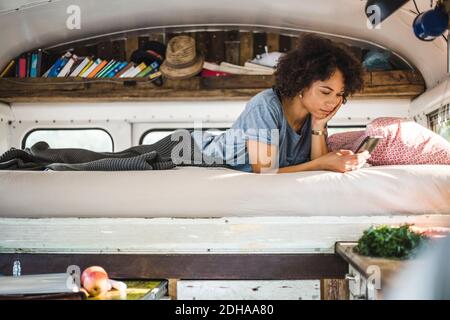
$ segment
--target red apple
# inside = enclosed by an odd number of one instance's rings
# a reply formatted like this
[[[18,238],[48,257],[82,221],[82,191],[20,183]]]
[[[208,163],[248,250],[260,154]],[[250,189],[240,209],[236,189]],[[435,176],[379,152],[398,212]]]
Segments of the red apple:
[[[91,296],[100,296],[104,294],[110,290],[110,285],[108,281],[108,275],[105,270],[101,267],[97,266],[93,266],[84,270],[81,276],[81,283],[84,288]]]

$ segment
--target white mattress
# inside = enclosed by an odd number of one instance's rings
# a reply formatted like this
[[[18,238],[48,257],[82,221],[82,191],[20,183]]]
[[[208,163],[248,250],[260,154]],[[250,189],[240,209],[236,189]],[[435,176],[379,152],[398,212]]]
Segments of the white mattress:
[[[105,172],[64,172],[44,171],[36,172],[14,171],[0,171],[0,217],[217,217],[306,216],[422,215],[437,214],[450,214],[450,165],[422,165],[418,166],[389,166],[365,168],[344,174],[322,171],[281,174],[251,174],[224,168],[179,167],[173,170],[161,171]]]

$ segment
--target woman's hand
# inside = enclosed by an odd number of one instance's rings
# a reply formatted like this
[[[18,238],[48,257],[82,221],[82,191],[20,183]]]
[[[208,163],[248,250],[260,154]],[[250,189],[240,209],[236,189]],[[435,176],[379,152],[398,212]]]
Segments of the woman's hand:
[[[330,119],[335,115],[342,105],[342,103],[339,103],[330,114],[324,118],[318,118],[313,115],[311,115],[311,119],[312,129],[315,130],[323,130]]]
[[[331,152],[317,159],[322,169],[332,171],[344,173],[345,172],[360,169],[366,162],[370,155],[368,151],[356,154],[349,150],[338,150],[340,151]]]

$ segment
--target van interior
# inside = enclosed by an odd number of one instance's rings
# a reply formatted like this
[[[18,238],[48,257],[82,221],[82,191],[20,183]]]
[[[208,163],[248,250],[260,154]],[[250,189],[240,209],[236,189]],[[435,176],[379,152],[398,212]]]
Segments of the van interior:
[[[255,66],[255,61],[274,52],[284,54],[295,49],[302,35],[314,33],[349,47],[365,68],[363,90],[353,95],[328,123],[328,137],[351,132],[362,132],[381,119],[402,119],[418,131],[425,130],[449,150],[450,136],[450,58],[448,42],[448,27],[432,39],[420,39],[414,29],[432,10],[450,13],[450,0],[392,1],[401,4],[378,24],[374,24],[378,11],[370,11],[371,4],[385,13],[384,1],[334,0],[166,1],[158,3],[142,0],[123,1],[115,0],[13,0],[0,3],[0,155],[9,151],[30,150],[42,141],[52,149],[72,148],[104,153],[116,153],[133,147],[153,144],[178,129],[199,129],[219,134],[230,128],[253,96],[275,84],[274,66]],[[37,286],[37,276],[65,273],[69,266],[76,266],[79,273],[90,266],[102,266],[108,273],[109,278],[125,282],[129,280],[158,281],[165,294],[157,297],[177,300],[208,299],[382,299],[382,290],[372,285],[367,266],[375,264],[382,269],[382,283],[405,268],[403,262],[379,258],[366,261],[352,250],[365,231],[376,226],[396,227],[410,225],[419,230],[437,230],[442,237],[450,227],[450,162],[447,153],[442,162],[375,165],[346,173],[316,171],[281,174],[256,174],[220,167],[178,166],[170,170],[99,171],[15,170],[0,166],[0,273],[5,282],[0,295],[25,294],[9,278],[28,279],[27,286]],[[66,55],[106,66],[123,61],[122,68],[130,63],[133,53],[152,41],[165,44],[181,34],[195,39],[197,53],[204,57],[203,73],[184,79],[171,79],[158,72],[138,77],[145,69],[128,77],[99,75],[89,77],[85,65],[86,76],[71,76],[75,66],[50,76],[53,66]]]

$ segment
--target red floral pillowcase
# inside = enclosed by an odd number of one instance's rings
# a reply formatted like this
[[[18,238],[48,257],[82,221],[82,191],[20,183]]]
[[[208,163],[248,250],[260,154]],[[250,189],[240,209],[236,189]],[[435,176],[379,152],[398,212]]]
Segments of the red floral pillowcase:
[[[420,164],[450,164],[450,143],[442,137],[428,129],[410,120],[399,118],[378,118],[367,125],[367,130],[339,133],[330,136],[327,141],[328,147],[330,151],[336,151],[340,149],[347,149],[355,152],[359,145],[366,136],[381,136],[385,138],[379,142],[367,163],[374,165],[397,165]]]

